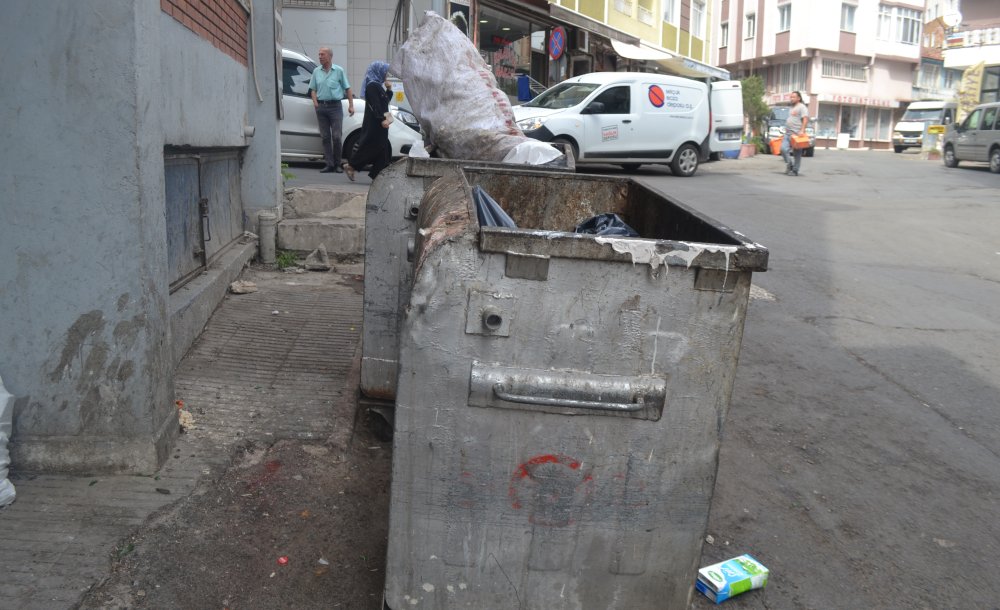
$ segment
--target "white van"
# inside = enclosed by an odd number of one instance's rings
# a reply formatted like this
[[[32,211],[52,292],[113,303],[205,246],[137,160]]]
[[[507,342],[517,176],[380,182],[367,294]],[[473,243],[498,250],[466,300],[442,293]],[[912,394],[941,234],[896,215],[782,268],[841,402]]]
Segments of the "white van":
[[[643,164],[669,164],[674,174],[687,177],[694,174],[700,162],[711,153],[739,148],[742,128],[742,95],[733,95],[738,88],[721,86],[716,89],[703,82],[680,77],[645,73],[600,72],[573,77],[547,90],[528,103],[513,108],[519,126],[528,136],[544,141],[565,143],[571,146],[579,164],[604,163],[616,164],[632,171]],[[709,97],[710,90],[723,110],[718,124],[713,123]]]
[[[921,147],[924,130],[926,125],[948,125],[954,121],[957,110],[956,102],[932,101],[918,101],[910,103],[900,121],[895,125],[892,136],[894,151],[899,154],[908,147]]]

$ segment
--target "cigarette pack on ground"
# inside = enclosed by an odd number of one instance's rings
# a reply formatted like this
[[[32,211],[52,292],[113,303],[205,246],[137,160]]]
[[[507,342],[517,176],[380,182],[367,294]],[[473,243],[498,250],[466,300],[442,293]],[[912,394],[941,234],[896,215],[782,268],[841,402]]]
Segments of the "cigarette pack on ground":
[[[753,589],[763,588],[767,583],[769,575],[769,570],[749,554],[745,554],[738,557],[700,569],[696,585],[697,589],[717,604],[729,598]]]

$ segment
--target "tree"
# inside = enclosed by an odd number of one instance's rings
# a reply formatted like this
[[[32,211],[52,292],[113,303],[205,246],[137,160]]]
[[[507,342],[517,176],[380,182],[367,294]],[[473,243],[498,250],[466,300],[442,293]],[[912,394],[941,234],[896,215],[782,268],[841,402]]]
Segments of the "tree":
[[[754,75],[745,78],[741,80],[744,112],[751,130],[752,134],[757,134],[770,112],[770,109],[764,101],[764,84],[763,80],[760,76]]]

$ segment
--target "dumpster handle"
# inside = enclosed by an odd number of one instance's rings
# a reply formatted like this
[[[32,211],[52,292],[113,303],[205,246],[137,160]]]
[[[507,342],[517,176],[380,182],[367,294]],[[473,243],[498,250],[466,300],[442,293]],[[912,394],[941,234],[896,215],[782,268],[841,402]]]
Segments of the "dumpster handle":
[[[587,401],[568,399],[532,396],[512,394],[504,390],[503,385],[498,383],[493,386],[494,394],[503,401],[548,406],[628,412],[641,410],[645,408],[642,397],[638,397],[638,402],[632,403],[618,403],[598,401]]]

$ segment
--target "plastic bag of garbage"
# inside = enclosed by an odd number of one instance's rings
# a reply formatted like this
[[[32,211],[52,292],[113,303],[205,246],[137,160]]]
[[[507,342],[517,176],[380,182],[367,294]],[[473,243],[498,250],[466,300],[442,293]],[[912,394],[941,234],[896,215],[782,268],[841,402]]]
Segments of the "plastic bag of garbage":
[[[16,499],[16,491],[13,485],[8,479],[9,456],[8,443],[12,431],[13,397],[6,389],[0,377],[0,508],[10,504]]]
[[[516,224],[497,202],[478,185],[471,190],[476,207],[480,226],[516,228]]]
[[[510,150],[528,139],[516,125],[508,97],[497,86],[495,77],[470,39],[451,23],[432,11],[427,11],[420,25],[412,31],[391,62],[390,71],[401,79],[413,112],[433,143],[444,157],[455,159],[471,159],[501,162]]]
[[[537,165],[548,163],[562,156],[562,153],[547,143],[531,139],[514,147],[506,156],[503,160],[504,163],[511,163]]]
[[[592,234],[606,236],[639,237],[638,232],[624,222],[617,214],[611,213],[606,213],[591,217],[578,225],[575,230],[576,233]]]
[[[412,144],[408,154],[409,157],[418,158],[429,158],[429,154],[426,149],[424,143],[422,139],[418,139]]]

